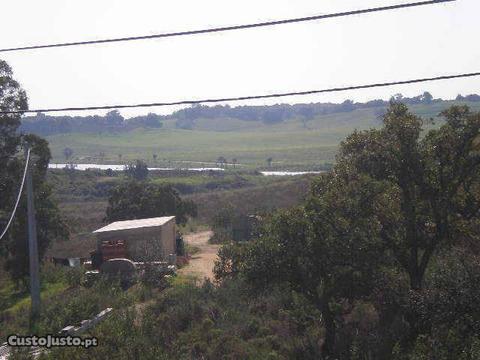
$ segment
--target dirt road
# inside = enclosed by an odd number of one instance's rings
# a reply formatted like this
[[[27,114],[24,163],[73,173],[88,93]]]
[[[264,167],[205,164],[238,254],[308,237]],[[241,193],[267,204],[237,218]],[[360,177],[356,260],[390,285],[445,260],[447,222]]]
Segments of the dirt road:
[[[211,231],[206,231],[183,236],[186,243],[192,246],[198,247],[200,250],[197,254],[193,255],[188,265],[178,271],[183,275],[188,275],[197,277],[202,280],[206,278],[213,280],[214,278],[213,271],[214,263],[217,258],[217,254],[220,246],[209,244],[208,241],[213,234]]]

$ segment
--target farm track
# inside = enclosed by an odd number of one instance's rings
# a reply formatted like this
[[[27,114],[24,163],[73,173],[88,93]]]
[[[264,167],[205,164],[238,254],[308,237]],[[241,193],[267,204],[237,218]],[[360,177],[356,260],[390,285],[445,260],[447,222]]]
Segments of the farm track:
[[[184,239],[187,244],[194,246],[201,250],[193,256],[187,266],[179,270],[179,274],[196,277],[200,280],[208,279],[213,281],[214,279],[213,269],[220,245],[209,244],[209,240],[213,234],[211,231],[206,231],[185,235]]]

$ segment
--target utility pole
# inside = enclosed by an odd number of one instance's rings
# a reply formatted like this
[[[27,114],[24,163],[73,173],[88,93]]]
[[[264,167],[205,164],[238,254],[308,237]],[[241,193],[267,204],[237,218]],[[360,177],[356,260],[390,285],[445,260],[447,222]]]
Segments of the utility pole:
[[[31,302],[31,315],[33,319],[39,316],[40,310],[40,292],[39,269],[38,247],[37,240],[37,234],[35,213],[32,175],[31,168],[32,170],[31,161],[30,161],[27,167],[26,181],[27,189],[27,201],[28,223],[28,239],[30,280]],[[27,144],[25,152],[27,156],[30,148]]]

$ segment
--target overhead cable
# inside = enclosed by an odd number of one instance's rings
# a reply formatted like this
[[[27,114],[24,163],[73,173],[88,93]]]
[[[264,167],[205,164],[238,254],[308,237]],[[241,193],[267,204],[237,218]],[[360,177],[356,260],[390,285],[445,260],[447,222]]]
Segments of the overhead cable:
[[[411,3],[399,4],[374,8],[370,8],[312,16],[254,23],[248,24],[228,26],[210,28],[186,31],[137,36],[92,40],[71,42],[46,44],[27,46],[22,46],[0,49],[0,52],[7,52],[22,51],[40,49],[64,47],[87,45],[144,40],[195,35],[210,33],[214,33],[241,30],[263,27],[266,27],[297,23],[322,20],[370,13],[388,11],[415,7],[431,5],[456,1],[457,0],[430,0]]]
[[[412,79],[408,80],[349,86],[324,89],[316,90],[298,91],[260,95],[254,95],[206,99],[190,100],[183,100],[167,102],[144,103],[136,104],[122,104],[98,106],[75,107],[49,108],[27,110],[5,111],[0,111],[0,115],[34,113],[77,111],[104,110],[133,108],[159,107],[181,105],[189,105],[215,103],[222,103],[226,102],[265,99],[278,98],[293,96],[301,96],[325,93],[341,92],[345,91],[384,87],[444,80],[475,77],[480,76],[480,72],[474,72],[452,75],[448,75],[433,77]]]
[[[16,202],[8,222],[5,228],[1,234],[0,236],[0,240],[4,237],[12,223],[16,213],[21,197],[21,196],[25,182],[26,176],[28,169],[30,157],[30,147],[27,151],[27,155],[26,160],[24,171],[21,184],[19,190],[17,197]]]

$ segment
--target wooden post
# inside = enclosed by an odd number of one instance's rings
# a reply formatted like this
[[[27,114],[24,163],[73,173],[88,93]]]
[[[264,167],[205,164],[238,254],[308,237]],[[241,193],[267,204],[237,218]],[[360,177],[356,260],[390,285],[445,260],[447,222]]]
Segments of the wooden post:
[[[33,185],[31,167],[31,161],[27,167],[26,181],[27,189],[27,202],[28,224],[28,240],[30,280],[31,304],[31,314],[32,318],[38,317],[40,310],[40,292],[39,269],[38,247],[37,240],[37,234],[35,213]],[[28,155],[29,148],[27,144],[26,153]]]

